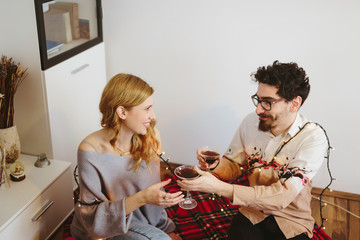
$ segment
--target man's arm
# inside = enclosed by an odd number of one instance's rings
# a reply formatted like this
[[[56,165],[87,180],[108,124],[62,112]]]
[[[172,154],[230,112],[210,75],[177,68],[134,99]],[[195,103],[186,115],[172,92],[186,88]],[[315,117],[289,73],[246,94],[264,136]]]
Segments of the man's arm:
[[[242,171],[239,164],[231,160],[225,156],[223,156],[223,157],[220,161],[218,166],[211,172],[215,174],[221,179],[227,181],[232,181],[241,176],[242,172]]]

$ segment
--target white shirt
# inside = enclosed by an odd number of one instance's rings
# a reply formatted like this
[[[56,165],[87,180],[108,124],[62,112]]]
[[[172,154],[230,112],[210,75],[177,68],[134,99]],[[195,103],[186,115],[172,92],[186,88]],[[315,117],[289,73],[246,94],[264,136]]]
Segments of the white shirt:
[[[315,175],[321,166],[328,146],[326,137],[322,129],[316,123],[307,123],[307,119],[300,114],[297,114],[296,118],[288,132],[276,137],[269,132],[265,132],[258,130],[258,117],[254,112],[245,118],[237,130],[233,139],[225,155],[229,159],[252,170],[248,177],[250,187],[237,185],[234,186],[233,204],[241,205],[240,211],[254,224],[258,223],[266,217],[270,215],[274,216],[280,228],[286,237],[290,238],[305,232],[311,239],[314,220],[311,215],[310,203],[311,199],[311,180]],[[277,155],[276,153],[281,147],[285,143],[286,143]],[[304,129],[299,132],[300,127]]]

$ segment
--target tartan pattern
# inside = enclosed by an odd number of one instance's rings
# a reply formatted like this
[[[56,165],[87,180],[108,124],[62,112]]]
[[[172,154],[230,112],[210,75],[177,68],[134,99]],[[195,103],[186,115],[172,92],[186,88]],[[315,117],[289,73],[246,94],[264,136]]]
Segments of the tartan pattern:
[[[239,206],[237,205],[231,205],[229,200],[226,198],[218,195],[198,192],[191,192],[192,198],[197,201],[197,207],[190,210],[184,210],[177,205],[166,208],[166,211],[168,215],[174,222],[176,226],[176,232],[185,240],[215,240],[226,239],[228,238],[227,231],[230,226],[232,218],[237,214]],[[317,232],[319,227],[315,224],[313,232],[314,233],[313,240],[330,240],[331,238],[321,229]],[[165,180],[171,177],[172,181],[165,188],[166,191],[171,192],[178,192],[180,189],[176,182],[176,176],[171,176],[166,175]],[[249,184],[245,175],[244,177],[238,179],[232,184],[247,185]]]
[[[217,195],[198,192],[191,192],[192,196],[197,202],[197,207],[191,210],[186,210],[182,209],[176,205],[165,209],[168,215],[174,222],[176,226],[176,232],[185,240],[213,240],[228,239],[227,231],[231,223],[232,217],[237,214],[238,208],[240,206],[232,205],[228,199]],[[71,214],[64,223],[63,230],[63,239],[73,240],[70,231],[70,226],[73,218],[73,214]],[[332,240],[322,229],[318,230],[319,226],[315,223],[313,231],[314,235],[312,239],[315,240]],[[167,175],[164,179],[172,178],[172,182],[164,188],[169,192],[176,192],[180,189],[176,182],[176,177]],[[247,177],[241,177],[234,184],[248,185]]]
[[[205,240],[226,239],[228,238],[227,231],[230,226],[232,218],[237,214],[239,206],[235,205],[231,205],[228,199],[215,194],[211,194],[199,192],[191,192],[192,197],[197,203],[197,207],[190,210],[184,210],[177,205],[166,208],[166,211],[168,215],[174,222],[176,226],[176,232],[184,239],[194,240],[197,239]],[[165,179],[172,178],[171,183],[164,187],[167,192],[177,192],[181,188],[177,185],[175,176],[170,177],[166,175]],[[247,178],[243,177],[236,181],[237,184],[248,185]]]

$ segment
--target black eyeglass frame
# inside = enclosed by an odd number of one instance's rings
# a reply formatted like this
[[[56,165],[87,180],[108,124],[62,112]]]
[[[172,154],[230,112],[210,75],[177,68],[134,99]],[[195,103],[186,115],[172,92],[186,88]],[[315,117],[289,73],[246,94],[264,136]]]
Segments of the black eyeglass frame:
[[[258,96],[255,94],[251,96],[252,101],[256,108],[259,103],[260,103],[261,107],[266,111],[270,111],[272,109],[272,105],[276,103],[287,99],[282,98],[277,100],[272,101],[266,100],[260,100]],[[269,103],[269,109],[268,109],[263,106],[263,102],[267,103],[268,105]]]

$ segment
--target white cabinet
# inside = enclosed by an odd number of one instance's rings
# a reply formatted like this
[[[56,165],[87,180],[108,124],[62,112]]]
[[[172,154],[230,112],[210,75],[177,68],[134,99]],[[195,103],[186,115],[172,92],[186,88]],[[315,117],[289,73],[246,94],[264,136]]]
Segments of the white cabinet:
[[[76,166],[76,160],[77,148],[82,139],[92,132],[100,128],[100,113],[98,107],[102,91],[105,85],[105,68],[104,45],[105,44],[101,43],[67,60],[48,69],[43,72],[44,76],[48,112],[49,130],[51,134],[52,154],[53,158],[72,162],[71,170]]]
[[[34,1],[23,0],[1,2],[0,13],[3,19],[12,19],[10,24],[5,24],[0,40],[0,53],[8,57],[12,57],[15,62],[20,62],[20,66],[27,69],[27,76],[19,87],[15,95],[15,120],[20,138],[22,154],[37,155],[44,152],[49,158],[70,161],[72,171],[76,164],[76,153],[77,147],[82,139],[92,132],[100,128],[100,114],[98,108],[101,94],[106,82],[105,54],[104,43],[100,42],[86,49],[80,47],[81,51],[76,53],[49,68],[42,70],[37,27],[37,22]],[[80,6],[88,6],[87,1],[79,1],[79,10],[88,9]],[[77,186],[73,180],[73,187]],[[40,2],[50,2],[44,0]],[[98,4],[100,0],[95,0]]]
[[[22,89],[17,96],[16,102],[22,105],[20,109],[15,108],[16,120],[16,124],[19,132],[21,144],[21,151],[26,154],[37,155],[43,151],[51,158],[68,161],[72,163],[71,169],[75,169],[76,161],[77,147],[82,139],[92,132],[100,128],[100,114],[98,107],[102,91],[106,82],[104,44],[101,43],[44,71],[41,71],[40,78],[36,81],[40,81],[42,86],[37,89],[33,89],[33,93],[41,96],[42,101],[40,105],[34,105],[29,98],[30,89]]]
[[[37,157],[26,155],[21,155],[20,160],[24,165],[26,177],[24,181],[18,182],[10,181],[11,187],[5,184],[0,187],[0,239],[47,239],[62,223],[71,213],[74,205],[73,199],[72,182],[71,184],[72,175],[69,162],[56,160],[50,160],[51,164],[44,168],[33,167]]]

